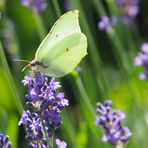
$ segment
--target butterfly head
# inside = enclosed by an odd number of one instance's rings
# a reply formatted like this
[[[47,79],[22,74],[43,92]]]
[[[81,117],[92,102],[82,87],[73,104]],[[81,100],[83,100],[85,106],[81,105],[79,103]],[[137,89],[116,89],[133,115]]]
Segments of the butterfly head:
[[[36,70],[42,68],[48,68],[49,66],[43,64],[43,63],[36,60],[35,60],[31,61],[31,62],[28,66],[32,68],[34,70]]]

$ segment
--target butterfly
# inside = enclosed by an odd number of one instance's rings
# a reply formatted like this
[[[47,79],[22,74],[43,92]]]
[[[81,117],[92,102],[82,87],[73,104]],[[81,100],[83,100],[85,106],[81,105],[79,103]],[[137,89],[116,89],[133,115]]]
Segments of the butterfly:
[[[28,65],[29,66],[34,70],[36,70],[41,71],[44,75],[54,77],[62,77],[68,74],[73,71],[75,67],[79,64],[82,58],[87,55],[87,39],[86,37],[81,31],[78,18],[79,16],[79,12],[78,10],[74,10],[66,13],[59,18],[55,23],[45,38],[39,46],[37,50],[35,55],[35,59],[31,61]]]

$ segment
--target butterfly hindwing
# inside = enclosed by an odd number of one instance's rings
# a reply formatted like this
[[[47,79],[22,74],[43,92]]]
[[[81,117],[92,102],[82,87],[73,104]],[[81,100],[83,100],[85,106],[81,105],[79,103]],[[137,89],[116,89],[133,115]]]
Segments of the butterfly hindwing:
[[[57,44],[56,44],[50,52],[50,54],[48,53],[42,61],[43,65],[47,66],[49,67],[45,68],[42,67],[41,71],[43,71],[43,73],[49,76],[60,77],[61,77],[71,72],[79,63],[83,57],[87,54],[87,49],[86,51],[87,45],[87,41],[85,35],[81,33],[73,33],[62,40]],[[55,51],[57,52],[54,52]]]

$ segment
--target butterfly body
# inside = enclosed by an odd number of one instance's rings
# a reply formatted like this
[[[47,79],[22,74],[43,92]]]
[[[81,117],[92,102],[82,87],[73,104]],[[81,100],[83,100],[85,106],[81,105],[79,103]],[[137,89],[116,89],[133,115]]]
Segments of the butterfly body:
[[[44,63],[34,60],[29,64],[30,67],[35,70],[40,69],[39,67],[47,68],[50,67],[42,64]]]

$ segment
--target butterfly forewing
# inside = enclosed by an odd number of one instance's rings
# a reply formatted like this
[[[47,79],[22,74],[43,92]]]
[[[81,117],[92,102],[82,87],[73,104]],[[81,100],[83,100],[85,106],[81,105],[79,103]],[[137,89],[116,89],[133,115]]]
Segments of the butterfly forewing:
[[[78,19],[78,11],[76,10],[72,11],[71,11],[67,13],[60,17],[57,21],[53,26],[48,34],[40,45],[38,49],[37,50],[35,57],[35,60],[39,61],[43,61],[41,60],[44,59],[46,55],[49,51],[53,49],[52,47],[56,45],[59,41],[71,34],[75,32],[81,32],[80,29]]]

